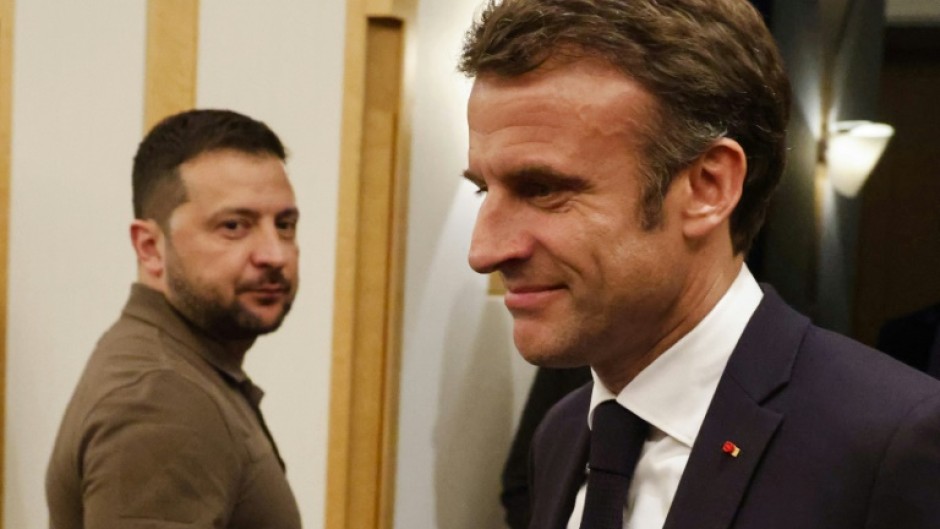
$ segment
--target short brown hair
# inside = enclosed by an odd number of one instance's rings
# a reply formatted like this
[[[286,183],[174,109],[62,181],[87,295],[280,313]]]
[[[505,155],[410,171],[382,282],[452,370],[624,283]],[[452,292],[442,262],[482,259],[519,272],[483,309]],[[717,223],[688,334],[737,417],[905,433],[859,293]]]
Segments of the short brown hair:
[[[748,168],[742,197],[731,218],[731,235],[735,253],[747,251],[763,222],[769,201],[781,177],[785,163],[785,137],[790,105],[790,87],[776,46],[759,13],[745,0],[489,0],[479,19],[467,32],[459,69],[470,77],[485,73],[514,78],[536,69],[550,59],[572,60],[597,57],[609,62],[649,91],[657,102],[656,117],[645,132],[646,178],[644,197],[644,219],[649,229],[660,223],[663,199],[674,176],[705,151],[716,138],[727,137],[739,142],[747,154]]]
[[[140,144],[134,159],[132,179],[134,215],[139,219],[153,219],[164,226],[173,210],[187,200],[185,188],[181,180],[179,168],[182,164],[206,152],[229,149],[250,154],[274,156],[281,160],[286,160],[286,152],[279,138],[266,124],[241,114],[228,110],[201,109],[185,111],[168,117],[153,127]]]

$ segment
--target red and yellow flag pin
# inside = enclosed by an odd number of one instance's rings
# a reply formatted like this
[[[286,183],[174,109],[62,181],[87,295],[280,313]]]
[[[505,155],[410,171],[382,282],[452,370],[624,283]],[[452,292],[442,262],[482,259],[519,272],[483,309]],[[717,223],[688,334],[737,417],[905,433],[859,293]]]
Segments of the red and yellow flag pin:
[[[722,447],[722,451],[727,454],[728,454],[732,457],[738,457],[742,450],[734,443],[730,441],[726,441]]]

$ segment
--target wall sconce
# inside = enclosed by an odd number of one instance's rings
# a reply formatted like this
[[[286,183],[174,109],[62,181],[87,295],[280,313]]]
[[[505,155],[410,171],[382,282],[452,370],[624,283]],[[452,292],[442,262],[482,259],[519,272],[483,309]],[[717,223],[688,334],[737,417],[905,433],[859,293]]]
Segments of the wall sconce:
[[[889,141],[895,132],[891,125],[866,121],[844,121],[834,123],[828,139],[828,146],[826,151],[827,171],[831,182],[836,191],[847,197],[855,197],[880,159]]]

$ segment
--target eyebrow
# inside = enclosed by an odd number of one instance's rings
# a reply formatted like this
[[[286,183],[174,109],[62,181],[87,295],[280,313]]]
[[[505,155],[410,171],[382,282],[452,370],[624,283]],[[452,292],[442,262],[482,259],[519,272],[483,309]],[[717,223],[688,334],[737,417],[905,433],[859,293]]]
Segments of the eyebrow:
[[[277,213],[275,217],[283,219],[284,218],[299,219],[300,213],[297,207],[291,207],[283,210]]]
[[[258,219],[263,215],[256,210],[247,208],[233,207],[235,208],[224,208],[216,212],[210,216],[210,220],[214,221],[222,217],[230,215],[235,215],[254,219]],[[289,218],[299,218],[299,210],[295,207],[289,207],[277,212],[275,216],[282,219],[286,217]]]
[[[462,174],[463,178],[480,187],[484,184],[484,179],[474,173],[468,169],[464,170]]]
[[[544,183],[548,183],[574,191],[582,191],[590,187],[589,180],[579,175],[564,173],[546,165],[532,164],[512,171],[503,178],[511,184],[538,181]],[[485,185],[485,180],[468,169],[463,172],[463,177],[473,183],[479,186]]]

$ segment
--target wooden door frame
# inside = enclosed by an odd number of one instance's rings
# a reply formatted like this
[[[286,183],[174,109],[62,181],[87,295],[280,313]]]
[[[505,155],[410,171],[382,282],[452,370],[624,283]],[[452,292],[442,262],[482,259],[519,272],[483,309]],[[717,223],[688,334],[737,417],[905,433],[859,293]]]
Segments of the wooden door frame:
[[[4,511],[5,439],[6,380],[7,310],[8,305],[9,221],[11,152],[12,104],[12,78],[14,11],[14,0],[0,0],[0,527],[3,527]]]
[[[325,522],[326,529],[391,529],[393,525],[403,282],[403,269],[406,227],[409,154],[410,149],[408,55],[417,0],[347,0],[344,90],[336,260],[328,465]],[[386,158],[387,172],[384,183],[368,184],[372,155],[369,150],[375,112],[370,105],[380,78],[388,72],[369,70],[369,43],[373,30],[384,25],[400,27],[400,71],[390,82],[398,84],[391,161],[385,151],[374,154]],[[369,217],[378,203],[385,209],[384,224]],[[376,304],[383,310],[369,310],[369,304]],[[366,339],[363,335],[376,333],[380,336]],[[374,63],[378,70],[384,70],[382,63]]]

